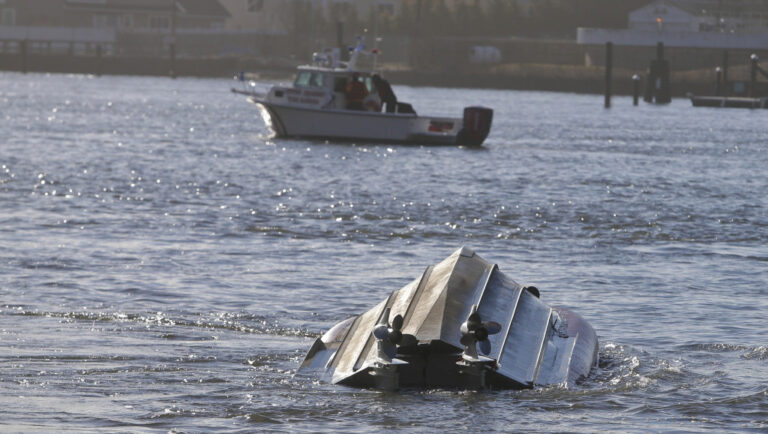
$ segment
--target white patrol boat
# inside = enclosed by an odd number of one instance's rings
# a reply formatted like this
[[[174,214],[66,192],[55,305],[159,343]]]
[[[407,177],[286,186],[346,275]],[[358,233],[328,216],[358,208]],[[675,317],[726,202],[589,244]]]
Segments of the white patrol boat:
[[[315,54],[312,65],[298,66],[298,72],[292,86],[274,86],[265,94],[250,90],[231,89],[235,93],[247,95],[249,101],[257,105],[265,122],[278,137],[297,137],[319,139],[365,141],[438,145],[480,146],[488,135],[492,122],[493,110],[485,107],[465,107],[462,118],[418,116],[410,104],[398,102],[388,83],[374,73],[377,51],[368,52],[363,49],[362,42],[350,53],[350,61],[341,62],[339,48]],[[363,63],[372,58],[373,68],[366,68]],[[252,89],[256,83],[250,82]]]

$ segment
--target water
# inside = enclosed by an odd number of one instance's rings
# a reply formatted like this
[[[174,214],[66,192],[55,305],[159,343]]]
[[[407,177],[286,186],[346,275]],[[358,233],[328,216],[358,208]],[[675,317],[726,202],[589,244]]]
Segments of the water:
[[[400,97],[425,113],[456,116],[464,105],[479,103],[496,108],[493,131],[482,150],[270,139],[254,107],[228,92],[228,80],[1,74],[0,86],[0,430],[135,431],[230,431],[530,430],[567,431],[765,430],[768,426],[768,339],[765,330],[768,296],[768,130],[764,111],[695,109],[682,99],[666,107],[632,106],[629,98],[616,98],[610,111],[603,110],[601,96],[482,90],[395,87]],[[571,388],[478,392],[404,390],[394,394],[332,386],[293,374],[313,340],[335,323],[372,306],[462,245],[470,246],[519,282],[537,284],[545,301],[574,309],[591,322],[600,336],[600,365],[589,379]]]

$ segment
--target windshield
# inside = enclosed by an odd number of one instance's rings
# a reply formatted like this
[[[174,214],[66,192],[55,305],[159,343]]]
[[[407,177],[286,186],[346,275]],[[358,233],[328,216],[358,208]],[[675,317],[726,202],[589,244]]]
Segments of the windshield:
[[[301,71],[297,76],[293,86],[298,87],[324,87],[324,76],[322,73],[314,71]]]

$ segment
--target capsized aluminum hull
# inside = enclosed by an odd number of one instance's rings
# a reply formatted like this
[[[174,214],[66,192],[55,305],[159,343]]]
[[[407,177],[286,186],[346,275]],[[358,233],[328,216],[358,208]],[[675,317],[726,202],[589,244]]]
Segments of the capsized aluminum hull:
[[[535,287],[519,285],[498,270],[498,266],[486,261],[465,246],[435,266],[428,267],[422,276],[391,295],[369,311],[341,322],[315,341],[298,372],[316,374],[334,384],[390,390],[402,387],[529,388],[539,385],[570,384],[587,375],[597,362],[598,343],[595,331],[583,318],[569,310],[551,307],[542,302]]]
[[[325,109],[277,104],[251,98],[251,102],[259,105],[262,116],[265,122],[278,136],[323,139],[422,144],[427,145],[462,145],[460,138],[463,122],[462,118],[425,117],[411,114]]]

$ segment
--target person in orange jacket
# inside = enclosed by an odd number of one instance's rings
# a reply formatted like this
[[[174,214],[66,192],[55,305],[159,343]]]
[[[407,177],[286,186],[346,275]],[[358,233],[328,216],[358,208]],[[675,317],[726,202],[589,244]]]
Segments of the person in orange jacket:
[[[364,110],[363,100],[368,96],[368,91],[364,83],[361,81],[358,73],[353,73],[351,82],[347,85],[346,90],[347,109],[354,110]]]

